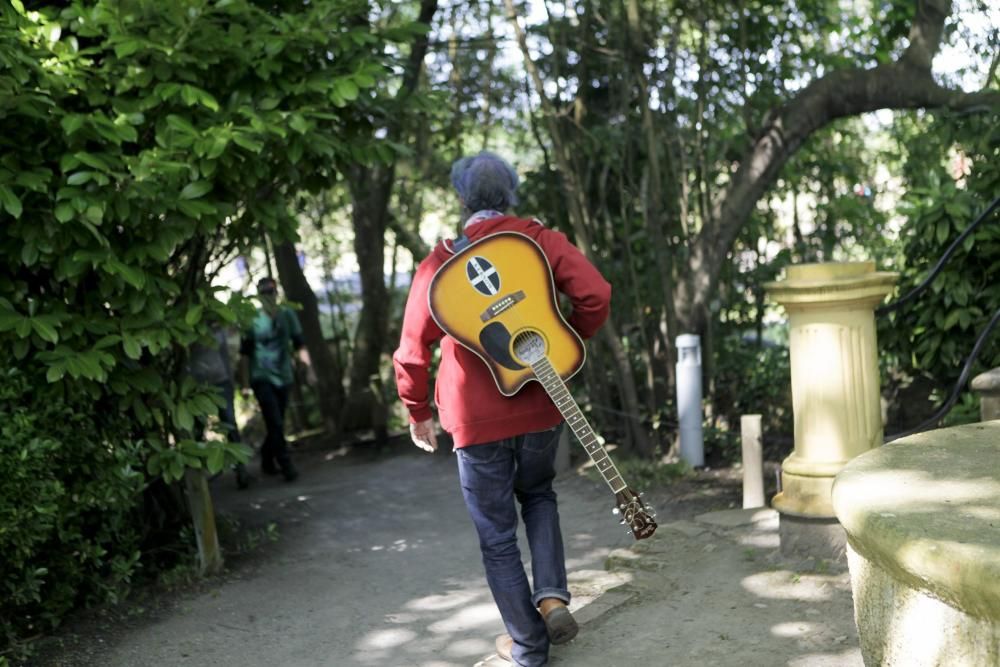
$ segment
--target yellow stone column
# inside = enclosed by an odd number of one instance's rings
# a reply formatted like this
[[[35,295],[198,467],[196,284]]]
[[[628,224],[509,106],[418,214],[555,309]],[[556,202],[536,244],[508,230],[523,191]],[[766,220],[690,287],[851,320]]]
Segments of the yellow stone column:
[[[785,517],[822,520],[824,524],[835,523],[831,494],[834,476],[854,457],[880,445],[883,439],[880,403],[880,388],[874,310],[892,289],[898,277],[896,273],[875,271],[874,261],[799,265],[787,268],[785,280],[766,284],[765,288],[772,299],[782,305],[788,314],[794,427],[794,452],[782,463],[782,491],[773,498],[772,505]]]

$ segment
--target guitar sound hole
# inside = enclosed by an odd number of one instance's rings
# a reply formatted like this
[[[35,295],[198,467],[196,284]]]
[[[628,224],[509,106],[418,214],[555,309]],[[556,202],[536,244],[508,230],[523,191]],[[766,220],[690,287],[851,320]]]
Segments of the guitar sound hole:
[[[546,350],[546,344],[544,339],[539,332],[531,330],[524,330],[515,334],[512,345],[514,354],[521,362],[530,365],[540,360],[545,356]]]

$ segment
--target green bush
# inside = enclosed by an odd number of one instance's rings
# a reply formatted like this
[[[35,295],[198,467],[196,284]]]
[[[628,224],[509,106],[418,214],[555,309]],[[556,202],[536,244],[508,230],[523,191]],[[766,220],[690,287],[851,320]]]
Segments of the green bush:
[[[900,233],[900,254],[893,268],[901,273],[897,297],[905,295],[926,279],[947,250],[1000,193],[1000,131],[1000,112],[956,116],[944,113],[902,119],[895,130],[907,152],[903,164],[908,190],[899,210],[908,218]],[[886,356],[883,365],[893,378],[927,378],[934,389],[933,404],[927,404],[922,416],[928,418],[955,386],[968,355],[1000,303],[1000,225],[996,213],[984,220],[957,248],[926,290],[894,312],[877,319],[880,354]],[[972,370],[973,375],[1000,365],[1000,332],[994,331],[985,343]],[[960,403],[966,417],[974,415],[971,394]],[[956,160],[959,156],[971,171],[956,179]],[[922,396],[905,395],[910,402],[928,397],[925,391]],[[960,411],[952,421],[965,419]]]
[[[783,345],[760,345],[742,340],[737,334],[722,338],[717,349],[715,380],[715,423],[710,425],[705,434],[706,457],[730,463],[740,460],[740,445],[739,434],[741,416],[747,414],[761,414],[764,437],[791,435],[793,428],[789,350]]]
[[[53,628],[71,608],[116,599],[138,566],[140,536],[138,509],[145,482],[137,445],[128,438],[120,419],[83,400],[46,387],[43,378],[29,378],[19,370],[5,370],[0,377],[0,469],[4,470],[4,483],[0,485],[0,627],[0,640],[6,648],[21,638]]]

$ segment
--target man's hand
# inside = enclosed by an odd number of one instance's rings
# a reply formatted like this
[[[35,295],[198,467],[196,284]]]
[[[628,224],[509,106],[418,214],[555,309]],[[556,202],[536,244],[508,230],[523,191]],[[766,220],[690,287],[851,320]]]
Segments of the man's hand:
[[[428,452],[433,452],[437,450],[436,433],[436,427],[433,417],[422,422],[410,424],[411,439],[416,446]]]
[[[306,383],[310,385],[318,385],[318,379],[315,370],[311,364],[303,364],[305,379]]]
[[[307,349],[304,347],[298,350],[298,359],[300,368],[302,368],[304,373],[306,383],[313,385],[319,384],[316,373],[311,362],[311,358]]]

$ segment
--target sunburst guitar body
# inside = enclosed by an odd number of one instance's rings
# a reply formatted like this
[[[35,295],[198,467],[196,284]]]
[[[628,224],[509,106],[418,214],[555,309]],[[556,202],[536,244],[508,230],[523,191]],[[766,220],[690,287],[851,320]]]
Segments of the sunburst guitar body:
[[[489,368],[500,392],[507,396],[515,395],[528,381],[538,381],[545,389],[617,499],[615,509],[636,539],[650,537],[656,529],[655,516],[626,484],[564,383],[581,368],[585,360],[585,348],[579,336],[567,323],[560,312],[551,268],[543,251],[531,237],[515,232],[500,232],[486,237],[463,248],[441,266],[431,281],[428,297],[432,316],[443,331],[479,357]]]

